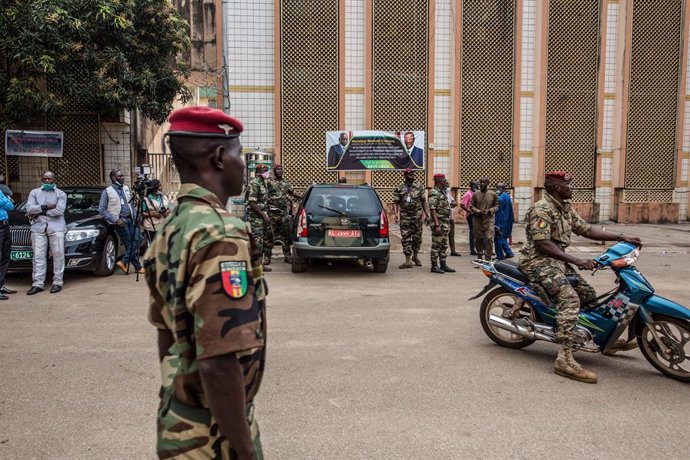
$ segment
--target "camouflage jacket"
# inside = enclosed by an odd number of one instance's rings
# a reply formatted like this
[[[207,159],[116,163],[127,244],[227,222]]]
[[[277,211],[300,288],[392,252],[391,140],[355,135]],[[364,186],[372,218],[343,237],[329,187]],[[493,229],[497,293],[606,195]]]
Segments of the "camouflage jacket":
[[[268,194],[270,206],[278,208],[283,214],[287,214],[291,207],[290,195],[294,193],[294,192],[289,182],[282,180],[270,180],[268,183]]]
[[[401,213],[417,215],[423,210],[423,204],[426,200],[425,190],[419,182],[413,180],[413,183],[408,187],[406,183],[404,182],[395,189],[393,193],[393,202],[400,206]]]
[[[551,240],[564,250],[570,245],[572,233],[583,235],[592,227],[572,209],[570,201],[566,200],[562,203],[545,192],[544,198],[531,206],[528,210],[525,218],[526,226],[526,242],[521,250],[520,265],[525,267],[537,264],[547,265],[555,262],[553,259],[540,253],[533,242],[543,240]]]
[[[178,200],[179,204],[157,233],[146,254],[144,264],[150,294],[149,321],[160,330],[167,330],[172,334],[174,342],[161,362],[162,397],[173,396],[182,403],[198,407],[208,407],[198,372],[198,360],[236,353],[243,369],[246,401],[252,401],[259,388],[264,367],[265,353],[265,290],[260,255],[246,224],[228,213],[216,195],[195,184],[182,184]]]
[[[429,192],[428,197],[428,203],[430,211],[435,210],[440,222],[450,222],[451,214],[451,210],[448,198],[444,191],[441,190],[434,186]],[[433,224],[433,219],[430,219],[430,224]]]
[[[256,202],[259,208],[266,213],[268,212],[269,196],[268,181],[267,181],[260,177],[254,177],[249,183],[247,191],[247,202]],[[247,206],[247,211],[249,216],[255,216],[255,214],[251,207]]]

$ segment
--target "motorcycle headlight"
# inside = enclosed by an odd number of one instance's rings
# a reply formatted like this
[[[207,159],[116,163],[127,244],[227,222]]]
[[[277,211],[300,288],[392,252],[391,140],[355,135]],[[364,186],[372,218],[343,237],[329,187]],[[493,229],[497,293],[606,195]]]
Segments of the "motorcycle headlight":
[[[65,241],[70,242],[80,241],[97,237],[99,234],[99,230],[95,229],[76,229],[74,230],[70,230],[66,233],[65,237]]]
[[[622,267],[626,267],[633,264],[639,256],[640,252],[639,248],[635,248],[634,250],[624,255],[620,258],[611,262],[612,266],[621,268]]]

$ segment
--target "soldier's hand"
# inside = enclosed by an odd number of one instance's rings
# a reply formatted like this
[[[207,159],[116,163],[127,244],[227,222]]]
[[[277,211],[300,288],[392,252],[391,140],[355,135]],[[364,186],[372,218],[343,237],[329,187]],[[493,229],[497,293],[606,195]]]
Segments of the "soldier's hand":
[[[118,219],[117,221],[116,219],[115,225],[119,227],[124,227],[125,225],[125,224],[124,220],[120,219]]]
[[[597,266],[597,262],[591,259],[577,259],[576,263],[575,263],[580,270],[594,270]]]
[[[440,225],[434,225],[433,228],[433,232],[432,230],[433,235],[438,236],[442,235],[442,230]]]
[[[270,225],[271,223],[271,219],[267,216],[262,219],[263,221],[266,225]]]

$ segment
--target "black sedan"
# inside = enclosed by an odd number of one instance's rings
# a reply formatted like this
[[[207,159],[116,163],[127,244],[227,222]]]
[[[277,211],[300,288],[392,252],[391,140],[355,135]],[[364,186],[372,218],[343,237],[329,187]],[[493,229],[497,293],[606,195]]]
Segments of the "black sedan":
[[[65,213],[65,219],[68,231],[65,235],[65,270],[75,270],[73,269],[92,271],[98,276],[107,276],[113,273],[117,257],[121,250],[119,241],[113,229],[108,226],[100,217],[98,211],[100,196],[103,188],[67,188],[62,190],[67,194],[67,205]],[[9,270],[15,272],[32,270],[32,264],[33,254],[30,237],[30,224],[25,211],[26,201],[9,213],[9,222],[12,238]],[[52,270],[52,262],[49,255],[49,270]]]

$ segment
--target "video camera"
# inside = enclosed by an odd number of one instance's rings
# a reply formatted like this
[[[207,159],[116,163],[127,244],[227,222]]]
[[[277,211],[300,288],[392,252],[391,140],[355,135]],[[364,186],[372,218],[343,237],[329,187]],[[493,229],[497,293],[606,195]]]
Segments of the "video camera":
[[[153,179],[149,179],[144,175],[138,174],[136,179],[132,186],[132,190],[142,197],[147,196],[148,192],[153,186]]]

